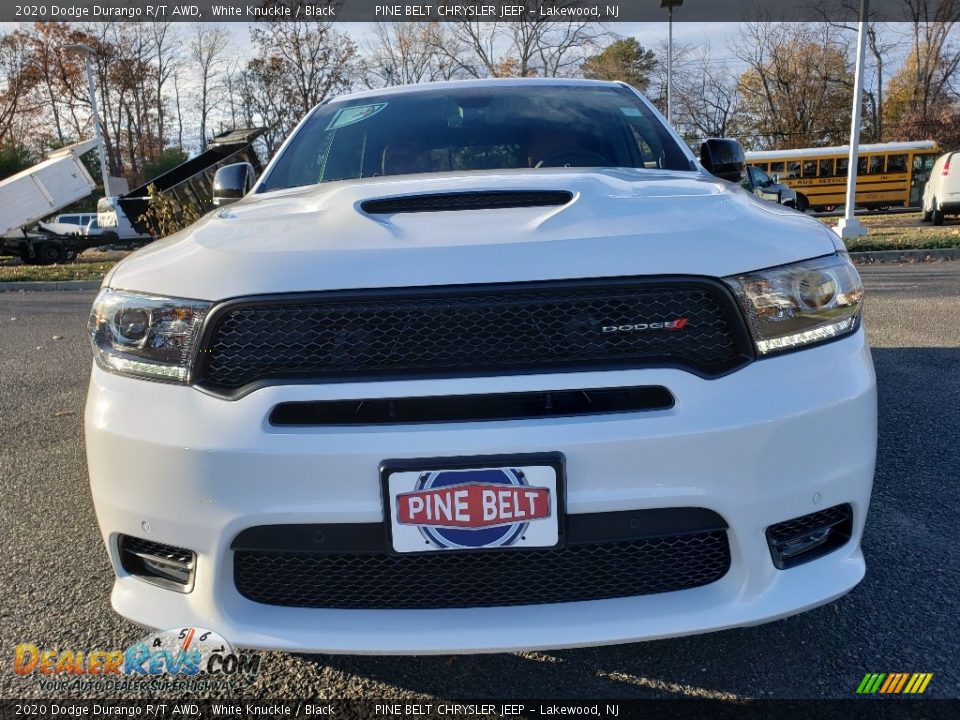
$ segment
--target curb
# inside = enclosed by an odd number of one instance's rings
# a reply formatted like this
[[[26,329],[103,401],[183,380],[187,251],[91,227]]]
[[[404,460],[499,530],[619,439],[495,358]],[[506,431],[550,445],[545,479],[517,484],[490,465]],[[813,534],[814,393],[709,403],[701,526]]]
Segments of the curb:
[[[925,262],[932,262],[940,260],[960,260],[960,248],[938,248],[936,249],[899,250],[868,251],[852,252],[848,253],[854,262],[862,264],[868,263]]]
[[[16,281],[14,282],[0,282],[0,293],[10,291],[77,291],[86,291],[99,289],[101,285],[101,281]]]

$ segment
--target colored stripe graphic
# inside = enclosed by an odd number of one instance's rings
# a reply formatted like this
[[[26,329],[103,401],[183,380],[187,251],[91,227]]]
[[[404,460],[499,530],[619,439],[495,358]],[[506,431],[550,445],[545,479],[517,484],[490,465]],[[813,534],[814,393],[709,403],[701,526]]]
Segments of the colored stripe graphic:
[[[904,690],[904,693],[915,694],[921,694],[925,691],[927,686],[932,678],[932,673],[914,673]]]
[[[885,673],[868,673],[865,676],[857,690],[857,694],[872,694],[876,693],[880,686],[882,681],[886,678],[887,674]]]
[[[891,687],[896,685],[899,679],[899,673],[893,673],[888,676],[886,680],[883,684],[879,691],[881,693],[887,693],[891,692]]]
[[[901,678],[896,687],[894,692],[899,693],[901,692],[908,679],[908,673],[901,673]]]
[[[932,678],[932,673],[866,673],[856,689],[856,694],[920,694],[924,693]]]
[[[910,674],[907,673],[891,673],[879,692],[881,693],[899,693]]]

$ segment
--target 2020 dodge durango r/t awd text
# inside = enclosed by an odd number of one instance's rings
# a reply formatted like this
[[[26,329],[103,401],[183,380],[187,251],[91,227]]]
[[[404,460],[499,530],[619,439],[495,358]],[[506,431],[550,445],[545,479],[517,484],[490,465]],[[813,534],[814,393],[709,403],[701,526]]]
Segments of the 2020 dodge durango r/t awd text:
[[[128,257],[108,275],[88,321],[95,357],[86,412],[87,453],[95,508],[116,576],[111,602],[119,613],[145,626],[208,626],[242,647],[353,653],[486,652],[627,642],[761,623],[818,606],[846,593],[865,575],[860,542],[875,468],[876,380],[861,319],[862,283],[838,239],[817,221],[759,199],[706,171],[742,166],[742,151],[732,141],[707,142],[699,163],[651,105],[627,85],[591,81],[503,80],[399,87],[347,96],[319,105],[292,134],[248,193],[243,165],[218,173],[219,198],[246,197],[215,210],[189,228]]]

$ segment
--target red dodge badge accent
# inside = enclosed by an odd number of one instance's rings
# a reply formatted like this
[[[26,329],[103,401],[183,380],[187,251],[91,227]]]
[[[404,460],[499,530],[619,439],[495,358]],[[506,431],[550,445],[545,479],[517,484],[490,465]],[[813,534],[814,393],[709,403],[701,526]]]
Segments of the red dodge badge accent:
[[[457,528],[484,528],[550,517],[549,488],[497,484],[469,483],[430,490],[405,493],[397,496],[397,521],[403,524]]]

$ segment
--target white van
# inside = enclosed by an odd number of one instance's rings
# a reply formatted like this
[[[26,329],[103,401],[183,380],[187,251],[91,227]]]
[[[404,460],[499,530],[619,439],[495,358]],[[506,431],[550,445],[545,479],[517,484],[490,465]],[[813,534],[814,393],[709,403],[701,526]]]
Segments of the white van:
[[[89,222],[97,217],[96,213],[73,213],[57,215],[54,221],[57,224],[64,224],[75,225],[81,228],[76,232],[81,232],[87,226]]]
[[[922,211],[922,222],[931,222],[935,225],[943,225],[944,215],[960,215],[960,152],[950,152],[943,155],[936,160],[924,189]]]

